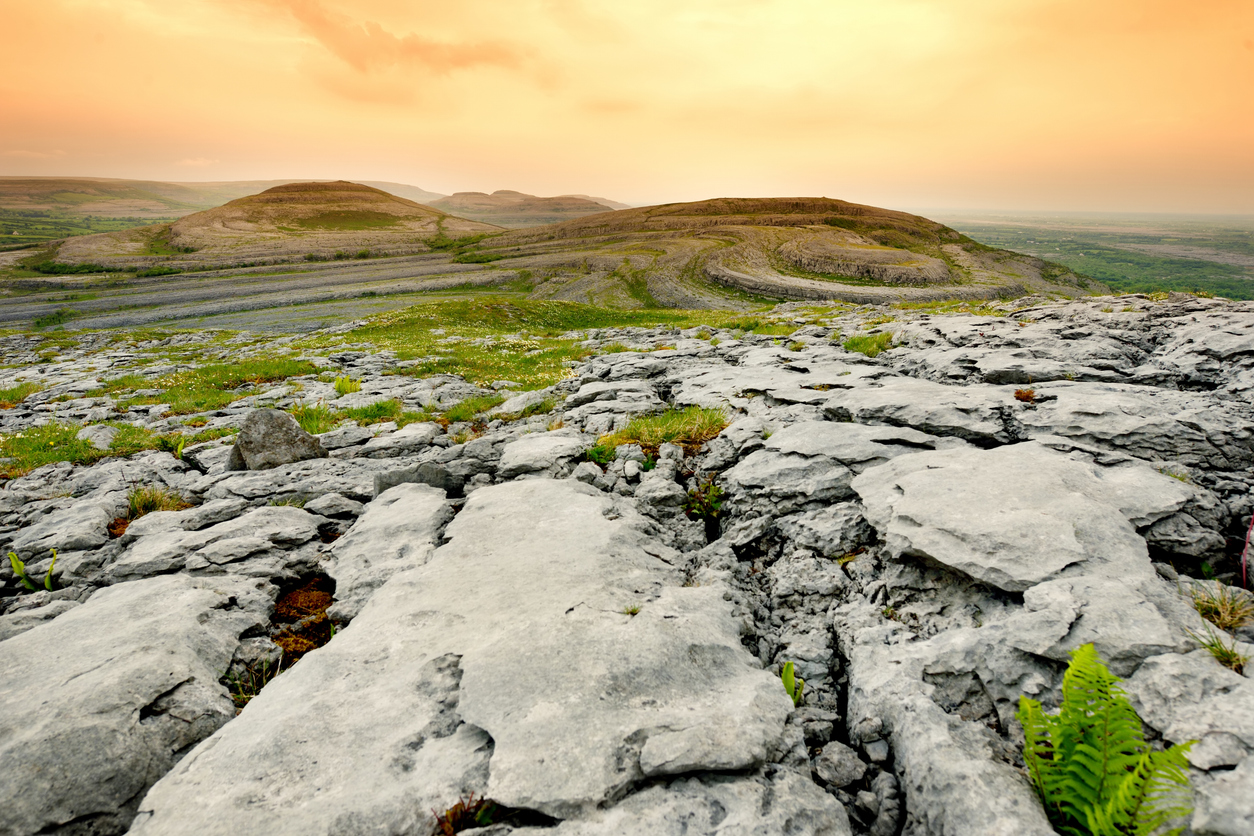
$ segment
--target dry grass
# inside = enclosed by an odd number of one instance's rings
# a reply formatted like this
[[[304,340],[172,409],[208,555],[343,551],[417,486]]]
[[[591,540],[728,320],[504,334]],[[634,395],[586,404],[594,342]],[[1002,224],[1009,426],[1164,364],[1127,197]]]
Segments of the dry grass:
[[[1216,582],[1212,584],[1194,583],[1190,590],[1193,605],[1200,615],[1209,622],[1224,631],[1233,632],[1254,620],[1254,598],[1247,592]]]

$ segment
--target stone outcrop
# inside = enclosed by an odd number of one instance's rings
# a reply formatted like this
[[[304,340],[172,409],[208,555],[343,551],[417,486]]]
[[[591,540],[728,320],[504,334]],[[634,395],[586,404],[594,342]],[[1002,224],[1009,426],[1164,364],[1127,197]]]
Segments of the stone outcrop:
[[[795,327],[786,340],[743,332],[629,328],[570,333],[595,353],[539,395],[514,395],[476,424],[343,425],[245,470],[228,469],[231,446],[211,441],[176,457],[153,451],[84,467],[51,463],[0,487],[0,543],[54,588],[30,591],[0,562],[0,834],[433,834],[438,811],[471,793],[501,805],[487,834],[908,836],[1053,833],[1023,767],[1016,707],[1022,695],[1056,706],[1069,651],[1090,642],[1119,676],[1155,747],[1195,742],[1188,755],[1196,808],[1187,823],[1193,836],[1243,836],[1254,830],[1254,693],[1249,675],[1224,667],[1196,641],[1210,630],[1191,600],[1198,590],[1242,596],[1239,558],[1254,506],[1254,306],[1214,299],[1124,300],[1004,305],[1005,317],[846,308],[823,313],[783,306],[771,316]],[[393,397],[410,409],[442,409],[486,391],[448,374],[421,379],[395,374],[395,356],[353,349],[314,359],[361,379],[360,403]],[[601,436],[644,414],[691,405],[725,409],[730,424],[702,447],[624,445],[604,464],[583,455]],[[46,370],[52,388],[0,417],[0,430],[14,433],[95,386],[89,353]],[[177,491],[192,507],[147,514],[110,533],[135,484]],[[262,435],[248,429],[292,420],[255,402],[203,418],[241,431],[240,456]],[[279,660],[283,667],[236,716],[237,674]],[[294,666],[275,643],[304,622],[328,627]],[[874,358],[843,349],[845,338],[871,329],[892,331],[894,346]],[[324,589],[330,610],[291,615],[287,594]],[[689,519],[696,490],[722,490],[718,519]],[[111,404],[84,397],[70,416],[92,428]],[[778,677],[786,661],[807,683],[795,706]],[[1254,624],[1225,634],[1235,652],[1254,656]],[[333,397],[331,385],[309,377],[302,397]]]

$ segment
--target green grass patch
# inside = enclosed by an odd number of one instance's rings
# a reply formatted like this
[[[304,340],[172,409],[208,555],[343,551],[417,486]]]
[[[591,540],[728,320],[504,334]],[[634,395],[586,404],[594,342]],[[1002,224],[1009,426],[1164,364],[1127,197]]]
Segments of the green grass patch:
[[[12,387],[0,390],[0,409],[7,409],[12,408],[23,401],[30,395],[42,390],[44,387],[39,384],[31,382],[24,382]]]
[[[401,360],[426,358],[406,372],[421,377],[443,373],[459,375],[481,386],[504,378],[520,383],[524,389],[544,388],[568,376],[570,364],[593,353],[575,340],[561,338],[565,332],[593,328],[672,325],[683,328],[705,325],[716,328],[743,315],[729,311],[617,310],[569,302],[509,299],[497,295],[429,303],[376,315],[366,325],[344,336],[312,337],[297,346],[328,349],[346,343],[369,343],[377,349],[393,349]],[[465,338],[462,342],[443,342],[445,334],[431,333],[437,329]],[[492,345],[474,345],[473,339],[492,338]],[[501,337],[526,333],[526,339]]]
[[[854,336],[844,341],[843,346],[847,351],[861,353],[872,358],[891,348],[893,335],[887,332],[875,334]]]
[[[305,431],[311,434],[318,434],[331,431],[340,421],[339,414],[333,411],[323,403],[311,404],[298,403],[290,407],[288,411]]]
[[[211,440],[234,434],[238,430],[226,428],[207,430],[191,435],[178,433],[158,434],[146,429],[116,422],[105,422],[118,430],[108,450],[102,451],[87,441],[75,437],[82,427],[76,424],[55,422],[0,436],[0,458],[10,459],[0,463],[0,478],[16,478],[46,464],[63,461],[86,465],[110,457],[125,457],[147,450],[163,450],[174,454],[180,447]]]
[[[616,448],[621,444],[637,443],[649,456],[656,456],[659,446],[665,443],[678,444],[691,454],[707,441],[717,436],[729,423],[728,415],[722,410],[692,406],[684,409],[667,411],[656,415],[637,417],[621,430],[603,436],[598,441],[597,448]]]
[[[338,210],[326,212],[293,222],[297,227],[313,230],[343,230],[348,231],[386,228],[398,225],[403,218],[382,212],[362,210]]]
[[[308,362],[286,359],[258,359],[225,364],[214,364],[179,372],[156,381],[149,382],[147,386],[164,389],[159,395],[132,399],[130,403],[156,404],[169,402],[171,414],[180,415],[218,409],[251,393],[246,391],[237,391],[245,384],[258,384],[283,380],[289,377],[315,373],[318,369]]]
[[[506,254],[482,252],[470,252],[460,253],[451,260],[455,263],[468,263],[473,264],[494,262],[510,257]]]
[[[43,328],[63,324],[75,318],[78,314],[77,310],[67,307],[63,307],[53,312],[34,319],[33,324],[36,328]]]
[[[485,395],[467,398],[443,413],[444,419],[451,423],[472,421],[480,414],[504,402],[505,398],[500,395]]]
[[[403,406],[399,400],[393,399],[375,403],[370,405],[342,410],[339,414],[344,418],[355,420],[359,424],[364,425],[394,420],[400,417],[403,413]]]

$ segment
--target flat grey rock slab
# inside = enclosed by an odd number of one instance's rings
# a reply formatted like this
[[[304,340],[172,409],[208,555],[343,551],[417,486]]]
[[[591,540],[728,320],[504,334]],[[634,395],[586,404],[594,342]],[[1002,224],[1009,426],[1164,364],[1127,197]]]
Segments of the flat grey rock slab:
[[[904,456],[859,475],[851,484],[865,505],[867,518],[878,529],[892,557],[927,558],[1001,590],[1022,591],[1058,575],[1070,565],[1107,565],[1115,576],[1133,574],[1147,578],[1151,573],[1146,545],[1131,521],[1147,525],[1184,507],[1193,489],[1146,466],[1104,467],[1078,461],[1033,441],[989,450],[957,449]]]
[[[1014,388],[982,385],[950,386],[928,380],[904,377],[884,377],[867,386],[831,393],[824,403],[824,414],[833,420],[907,427],[932,435],[955,437],[986,444],[1007,444],[1020,439],[1020,433],[1011,419],[1018,402],[1013,397]]]
[[[528,434],[510,442],[503,447],[499,467],[500,476],[507,479],[521,474],[545,471],[562,462],[567,462],[583,453],[588,445],[582,438],[558,432]]]
[[[336,581],[335,602],[330,611],[331,617],[338,621],[354,618],[372,594],[396,573],[423,565],[430,559],[441,531],[453,516],[453,511],[444,491],[427,485],[408,483],[387,490],[365,507],[365,512],[345,535],[336,541],[323,562],[324,570]]]
[[[273,548],[286,549],[297,547],[316,538],[319,526],[327,519],[291,506],[267,506],[253,509],[240,515],[198,530],[183,530],[175,514],[147,524],[120,555],[105,568],[105,576],[113,582],[136,579],[181,570],[202,570],[226,565]]]
[[[218,680],[229,664],[242,632],[266,624],[271,601],[265,585],[224,578],[210,580],[182,575],[126,583],[100,590],[84,604],[0,644],[0,756],[4,779],[0,781],[0,802],[4,807],[3,832],[17,836],[48,832],[115,833],[124,831],[141,796],[186,750],[235,716],[234,705]]]
[[[191,753],[145,798],[133,834],[301,834],[404,831],[430,825],[428,808],[444,806],[473,789],[502,803],[572,820],[595,819],[644,780],[684,773],[751,770],[769,759],[781,741],[791,704],[775,676],[762,670],[739,642],[739,630],[720,587],[681,587],[682,575],[661,558],[672,554],[643,533],[646,525],[628,506],[577,481],[532,479],[476,490],[444,534],[449,539],[424,566],[394,575],[372,597],[350,625],[260,692],[239,717]],[[827,822],[804,832],[843,833],[829,798],[806,791],[786,808],[739,804],[736,809],[776,824],[752,832],[787,833],[786,820]],[[628,606],[641,607],[635,617],[622,613]]]
[[[427,448],[443,431],[438,425],[424,422],[417,422],[405,426],[393,432],[373,438],[357,449],[356,455],[369,458],[386,458],[417,453]]]
[[[9,547],[24,561],[33,562],[48,556],[48,551],[53,548],[64,551],[90,549],[103,545],[108,539],[107,526],[124,506],[125,497],[101,497],[77,501],[68,508],[50,513],[32,525],[20,530]]]

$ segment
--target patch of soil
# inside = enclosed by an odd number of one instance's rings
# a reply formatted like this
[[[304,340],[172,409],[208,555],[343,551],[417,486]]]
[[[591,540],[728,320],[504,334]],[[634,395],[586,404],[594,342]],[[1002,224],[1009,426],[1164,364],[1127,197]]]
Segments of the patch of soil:
[[[324,574],[300,581],[298,585],[281,592],[277,600],[273,621],[276,627],[272,640],[284,650],[282,668],[289,667],[301,658],[304,654],[329,642],[334,633],[334,628],[326,612],[327,608],[333,603],[335,582]]]

